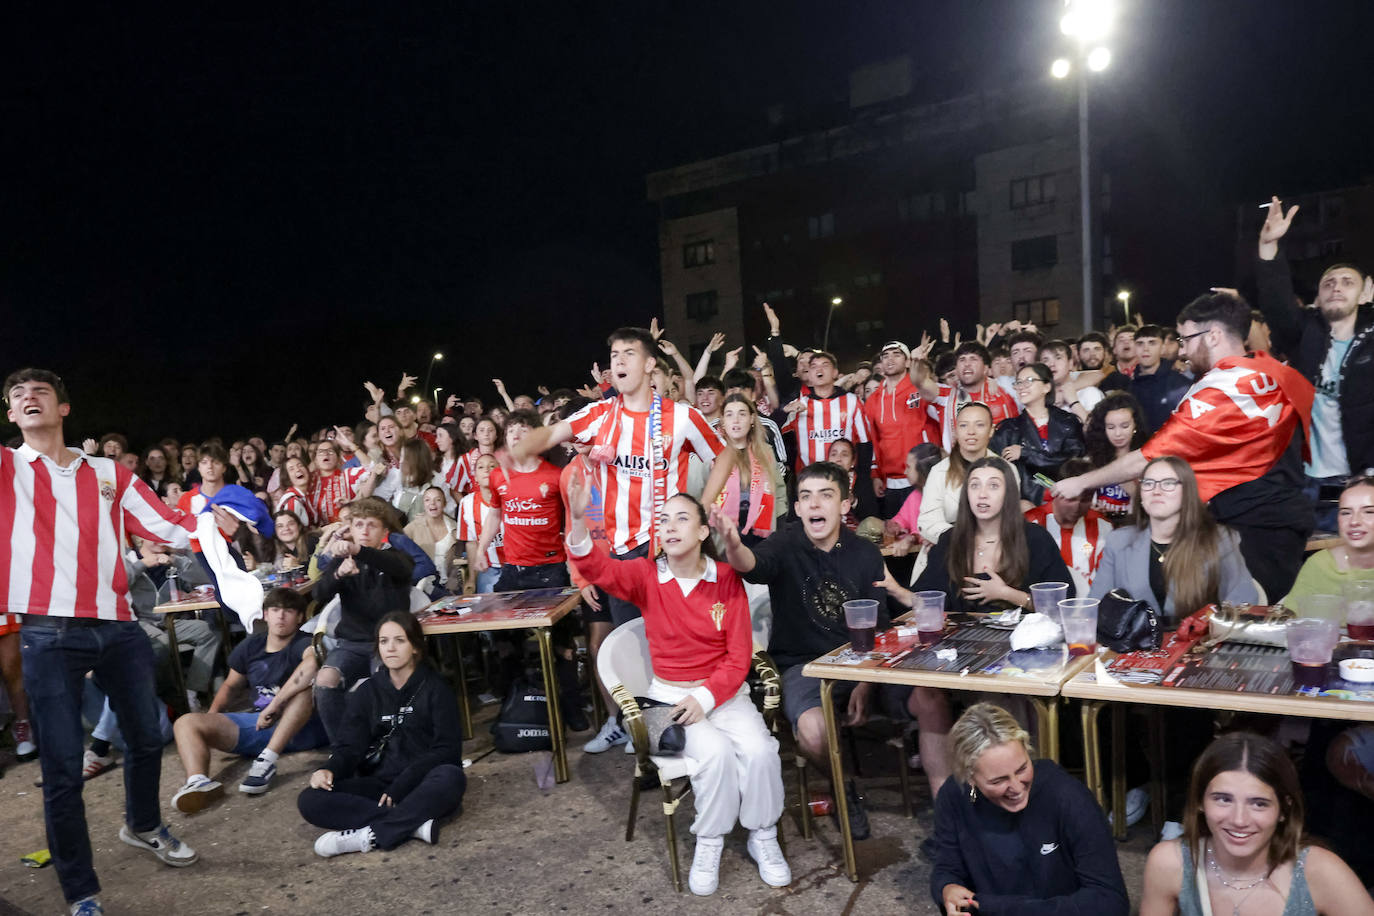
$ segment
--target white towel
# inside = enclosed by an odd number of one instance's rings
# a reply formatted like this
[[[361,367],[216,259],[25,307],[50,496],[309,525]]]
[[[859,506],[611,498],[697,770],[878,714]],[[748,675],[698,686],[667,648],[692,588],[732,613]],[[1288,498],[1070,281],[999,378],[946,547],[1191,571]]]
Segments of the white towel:
[[[206,512],[197,516],[197,527],[195,537],[199,540],[203,554],[216,580],[219,601],[238,615],[246,631],[252,632],[254,620],[262,619],[262,605],[264,593],[261,582],[254,576],[240,569],[231,555],[229,549],[216,524],[213,513]]]

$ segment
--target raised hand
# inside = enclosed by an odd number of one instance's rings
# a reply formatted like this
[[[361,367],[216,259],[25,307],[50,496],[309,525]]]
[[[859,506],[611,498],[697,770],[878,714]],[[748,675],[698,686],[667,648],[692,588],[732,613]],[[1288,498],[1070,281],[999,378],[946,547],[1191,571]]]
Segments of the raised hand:
[[[940,338],[942,342],[948,343],[950,340],[950,327],[947,319],[941,317],[940,322]]]
[[[780,332],[780,321],[778,316],[770,304],[765,302],[762,306],[767,320],[769,324],[770,336],[778,336]]]
[[[784,344],[783,349],[784,356],[788,358],[796,358],[799,354],[800,351],[794,346],[790,344]]]
[[[594,400],[600,399],[602,394],[599,388],[595,386],[584,386],[575,390],[581,396]]]
[[[674,357],[678,353],[677,349],[673,343],[665,339],[659,338],[658,345],[663,354],[669,357]]]
[[[550,395],[550,391],[547,386],[541,384],[536,387],[536,390],[541,396],[546,397]]]
[[[761,371],[768,365],[769,361],[767,354],[761,349],[757,345],[753,345],[752,348],[755,354],[752,365],[753,368]]]
[[[1261,227],[1259,236],[1260,258],[1270,260],[1276,255],[1278,242],[1288,231],[1295,215],[1299,209],[1299,205],[1292,206],[1285,214],[1281,200],[1276,196],[1272,196],[1265,221]]]
[[[737,547],[742,543],[740,537],[736,519],[731,517],[730,513],[724,510],[721,506],[713,505],[708,514],[708,523],[721,537],[725,544],[727,549]]]
[[[987,333],[985,326],[980,323],[976,325],[976,331],[975,338],[979,344],[986,344],[988,338],[985,336]]]
[[[935,340],[929,336],[928,332],[922,331],[921,342],[913,353],[913,356],[923,359],[928,358],[930,352],[935,344]]]
[[[649,330],[652,338],[657,342],[661,338],[664,332],[662,328],[659,325],[658,320],[655,316],[651,321]]]
[[[397,390],[397,398],[402,397],[405,391],[413,387],[418,379],[414,376],[409,375],[403,372],[402,378]]]
[[[343,451],[348,452],[355,451],[356,447],[351,432],[347,427],[335,425],[335,442]]]
[[[445,410],[451,410],[457,407],[460,402],[458,394],[452,394],[446,399]]]
[[[370,381],[364,381],[363,386],[368,393],[374,404],[381,403],[385,398],[385,394],[380,388]]]
[[[569,478],[568,489],[568,508],[570,516],[574,519],[581,520],[589,501],[590,493],[583,474],[579,473],[572,473]]]
[[[82,451],[90,455],[95,455],[98,448],[98,442],[93,438],[87,438],[83,440]]]
[[[498,378],[494,378],[492,381],[498,393],[505,395],[506,390],[505,384],[502,379]]]
[[[712,336],[707,345],[707,350],[713,353],[717,351],[724,345],[726,338],[722,332],[715,332]]]
[[[743,345],[727,352],[724,361],[722,374],[728,372],[736,366],[742,353]]]

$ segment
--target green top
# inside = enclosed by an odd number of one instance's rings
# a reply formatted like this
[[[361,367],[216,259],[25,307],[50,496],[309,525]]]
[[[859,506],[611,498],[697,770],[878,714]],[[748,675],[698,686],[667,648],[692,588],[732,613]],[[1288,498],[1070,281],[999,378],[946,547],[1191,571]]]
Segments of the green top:
[[[1333,551],[1328,549],[1318,552],[1305,561],[1290,592],[1281,602],[1286,606],[1293,607],[1301,613],[1303,609],[1303,599],[1320,594],[1341,595],[1344,583],[1360,580],[1374,581],[1374,569],[1342,571],[1337,568]]]

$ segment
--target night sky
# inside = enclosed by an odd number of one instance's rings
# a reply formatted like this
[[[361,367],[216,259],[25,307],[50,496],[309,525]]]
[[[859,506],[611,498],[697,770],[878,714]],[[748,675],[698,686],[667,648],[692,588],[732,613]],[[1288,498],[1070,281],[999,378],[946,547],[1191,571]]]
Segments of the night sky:
[[[56,368],[68,381],[75,402],[68,439],[119,429],[143,445],[153,435],[279,437],[293,420],[305,427],[358,420],[367,377],[393,389],[403,368],[422,377],[433,351],[446,352],[432,384],[494,398],[487,380],[501,374],[515,391],[584,381],[609,329],[659,312],[655,210],[643,199],[646,172],[774,139],[762,111],[778,102],[803,115],[841,110],[852,67],[908,52],[916,60],[916,99],[936,99],[1009,81],[1041,79],[1061,48],[1055,0],[907,3],[666,3],[380,4],[261,18],[227,5],[148,22],[127,18],[37,24],[47,7],[15,3],[6,14],[2,69],[0,300],[8,326],[0,345],[5,370],[29,363]],[[1161,243],[1159,267],[1181,286],[1200,287],[1233,274],[1233,204],[1372,179],[1368,36],[1374,33],[1374,5],[1364,0],[1277,3],[1224,0],[1125,0],[1102,99],[1126,147],[1167,177],[1161,219],[1188,221],[1186,256]]]

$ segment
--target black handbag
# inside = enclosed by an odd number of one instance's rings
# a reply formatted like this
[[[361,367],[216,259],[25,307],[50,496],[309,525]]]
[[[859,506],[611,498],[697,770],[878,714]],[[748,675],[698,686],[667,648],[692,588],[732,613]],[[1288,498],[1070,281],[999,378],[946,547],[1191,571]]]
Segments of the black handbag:
[[[546,695],[544,687],[529,679],[522,677],[516,679],[501,707],[496,720],[490,728],[495,749],[504,753],[519,753],[531,751],[550,750],[552,746]]]
[[[419,684],[408,698],[401,703],[393,717],[391,725],[387,732],[369,744],[368,748],[357,767],[359,774],[365,776],[370,775],[378,770],[382,764],[388,744],[398,728],[405,720],[404,710],[411,705]]]
[[[1150,649],[1158,649],[1162,642],[1163,629],[1158,613],[1145,601],[1132,598],[1128,593],[1120,589],[1114,589],[1100,599],[1098,610],[1097,637],[1100,644],[1120,653]]]
[[[642,711],[642,717],[648,734],[650,754],[656,756],[680,756],[685,748],[685,727],[677,722],[672,716],[674,705],[644,697],[634,697]]]

